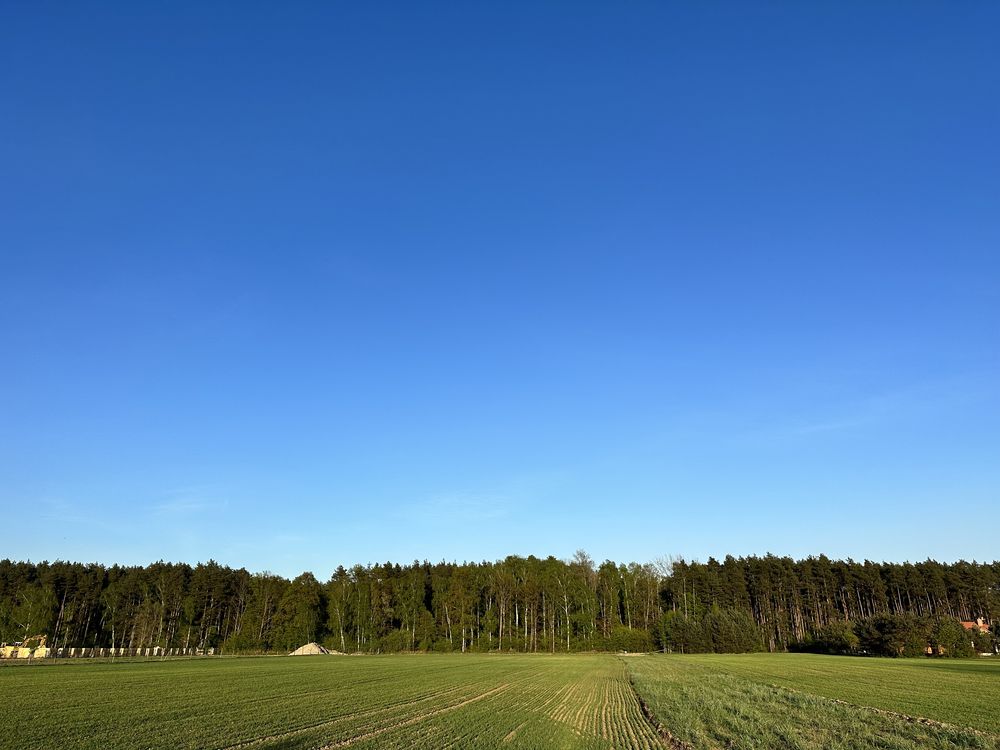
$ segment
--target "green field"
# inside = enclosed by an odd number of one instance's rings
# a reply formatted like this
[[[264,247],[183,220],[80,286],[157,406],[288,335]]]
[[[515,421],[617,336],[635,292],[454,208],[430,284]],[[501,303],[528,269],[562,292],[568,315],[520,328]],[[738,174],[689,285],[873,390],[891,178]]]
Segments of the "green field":
[[[0,687],[6,718],[0,745],[6,748],[237,748],[390,748],[495,747],[507,744],[513,747],[660,748],[658,737],[642,714],[628,681],[624,663],[612,656],[455,656],[320,657],[215,659],[122,664],[68,664],[0,669]]]
[[[916,659],[895,660],[799,654],[743,654],[739,655],[707,655],[667,657],[683,661],[689,661],[715,671],[767,684],[781,686],[858,705],[868,706],[1000,734],[1000,662],[990,660]]]
[[[751,655],[671,656],[656,655],[627,657],[630,676],[652,714],[676,738],[691,748],[841,748],[887,748],[913,750],[921,748],[1000,748],[1000,663],[971,661],[895,660],[784,654],[755,654]]]
[[[0,667],[0,697],[5,711],[1,748],[339,748],[479,748],[504,747],[659,748],[666,747],[719,748],[1000,748],[1000,663],[874,660],[782,654],[735,656],[492,655],[226,658],[120,663],[68,662]],[[907,720],[888,711],[928,717],[955,727]]]

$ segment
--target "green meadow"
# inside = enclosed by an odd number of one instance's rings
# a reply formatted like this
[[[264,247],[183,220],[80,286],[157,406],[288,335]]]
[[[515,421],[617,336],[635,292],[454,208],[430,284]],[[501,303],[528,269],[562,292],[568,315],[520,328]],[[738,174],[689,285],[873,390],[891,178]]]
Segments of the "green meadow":
[[[0,747],[22,750],[122,748],[483,748],[506,747],[547,748],[1000,748],[1000,663],[981,661],[884,660],[787,654],[712,656],[578,654],[574,655],[427,655],[210,658],[157,661],[6,664],[0,669],[0,690],[6,715]]]
[[[790,654],[749,654],[745,655],[656,655],[625,657],[633,684],[657,722],[682,746],[694,748],[829,748],[847,750],[855,748],[917,749],[922,748],[1000,748],[1000,662],[964,660],[881,659]]]

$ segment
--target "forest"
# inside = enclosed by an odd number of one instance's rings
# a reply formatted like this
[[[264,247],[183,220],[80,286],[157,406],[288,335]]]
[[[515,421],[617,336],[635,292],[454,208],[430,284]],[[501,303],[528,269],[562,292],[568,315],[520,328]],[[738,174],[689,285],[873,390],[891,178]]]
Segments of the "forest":
[[[162,562],[133,567],[67,562],[0,561],[0,641],[11,642],[36,634],[47,634],[50,646],[162,647],[213,648],[224,653],[284,652],[312,640],[344,652],[447,651],[641,651],[722,652],[802,650],[900,656],[934,652],[961,656],[998,647],[986,634],[973,642],[958,621],[982,617],[994,623],[1000,615],[1000,562],[906,563],[839,561],[820,556],[799,560],[768,555],[699,562],[674,559],[647,564],[596,563],[580,550],[571,560],[513,556],[499,562],[383,564],[337,568],[326,582],[306,571],[292,580],[266,572],[252,573],[210,562],[192,565]]]

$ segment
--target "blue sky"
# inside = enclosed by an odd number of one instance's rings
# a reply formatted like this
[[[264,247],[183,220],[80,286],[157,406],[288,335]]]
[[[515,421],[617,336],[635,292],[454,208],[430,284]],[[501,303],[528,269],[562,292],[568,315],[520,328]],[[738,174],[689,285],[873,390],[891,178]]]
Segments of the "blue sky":
[[[995,559],[1000,485],[1000,51],[995,3],[543,3],[399,3],[7,5],[0,29],[0,506],[7,521],[0,557],[137,563],[208,559],[293,575],[308,568],[324,578],[338,563],[570,555],[581,546],[599,560],[760,553],[887,559]]]

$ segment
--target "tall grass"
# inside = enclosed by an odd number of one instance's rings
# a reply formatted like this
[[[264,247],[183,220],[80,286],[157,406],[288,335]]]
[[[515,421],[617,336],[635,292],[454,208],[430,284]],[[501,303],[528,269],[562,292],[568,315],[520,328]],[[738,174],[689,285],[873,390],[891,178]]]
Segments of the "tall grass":
[[[929,748],[972,748],[994,750],[1000,749],[1000,736],[980,730],[915,720],[884,710],[846,703],[726,671],[726,660],[715,664],[711,659],[665,656],[627,658],[629,672],[636,689],[658,721],[683,744],[696,750],[731,748],[735,750],[759,750],[763,748],[786,748],[790,750],[854,750],[860,748],[878,748],[884,750],[925,750]],[[944,695],[944,699],[961,700],[962,696]],[[877,693],[878,685],[872,684],[871,689]],[[830,680],[838,679],[834,670]]]

